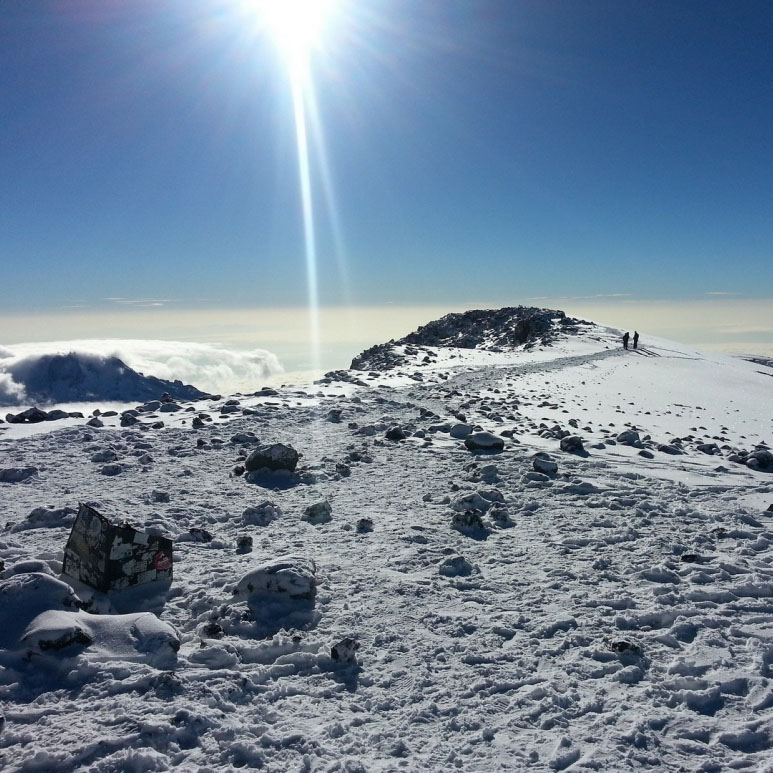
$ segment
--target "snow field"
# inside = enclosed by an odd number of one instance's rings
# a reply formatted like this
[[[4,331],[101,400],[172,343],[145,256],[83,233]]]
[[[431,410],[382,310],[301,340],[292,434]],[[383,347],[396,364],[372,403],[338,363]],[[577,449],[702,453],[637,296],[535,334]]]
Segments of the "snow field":
[[[773,552],[768,503],[773,502],[773,476],[726,460],[731,447],[771,442],[770,388],[758,365],[701,356],[669,343],[646,343],[659,357],[619,351],[611,334],[491,364],[470,359],[462,368],[424,367],[422,384],[397,373],[374,378],[371,389],[329,385],[311,399],[286,390],[271,400],[242,400],[255,414],[217,418],[195,431],[177,414],[164,429],[70,426],[0,439],[1,467],[37,467],[39,473],[19,483],[0,483],[5,529],[0,535],[5,584],[59,569],[74,507],[86,500],[107,516],[175,537],[174,583],[103,596],[71,582],[86,611],[45,612],[48,602],[15,614],[43,613],[24,641],[10,632],[8,607],[0,611],[6,638],[0,658],[0,694],[5,722],[0,733],[0,767],[9,770],[228,770],[261,766],[269,770],[504,770],[773,769]],[[288,443],[302,453],[297,480],[275,475],[276,491],[234,474],[259,441]],[[292,555],[314,564],[315,593],[265,597],[265,564]],[[503,453],[471,452],[443,426],[461,422],[506,436]],[[629,425],[658,442],[691,436],[678,456],[610,442]],[[72,623],[80,620],[93,641],[40,652],[41,635]],[[153,651],[138,646],[128,616],[157,614],[160,641]],[[349,636],[359,641],[358,665],[334,660],[330,649]],[[553,425],[582,437],[587,455],[562,453]],[[316,524],[302,518],[306,508],[325,499],[331,506],[331,520]],[[555,474],[535,471],[534,453],[544,451],[558,464]],[[110,450],[121,471],[108,477],[94,457]],[[453,520],[475,506],[480,525],[470,528]],[[180,641],[175,654],[160,634],[172,629]],[[385,432],[397,424],[407,439],[386,440]],[[717,455],[696,450],[703,441],[718,443]],[[255,512],[270,501],[270,518]]]

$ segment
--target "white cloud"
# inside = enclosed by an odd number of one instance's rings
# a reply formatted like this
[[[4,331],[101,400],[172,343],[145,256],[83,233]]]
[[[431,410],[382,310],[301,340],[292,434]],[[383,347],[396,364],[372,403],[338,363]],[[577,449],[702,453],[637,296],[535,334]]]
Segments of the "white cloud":
[[[16,344],[0,348],[0,401],[7,400],[15,402],[23,398],[24,390],[23,383],[14,379],[15,370],[28,369],[31,360],[45,355],[74,353],[104,357],[117,356],[131,368],[145,375],[170,380],[178,379],[207,392],[231,393],[235,391],[255,391],[270,377],[282,372],[283,368],[274,354],[263,349],[241,350],[206,344],[174,341],[123,339],[99,340],[81,340]]]

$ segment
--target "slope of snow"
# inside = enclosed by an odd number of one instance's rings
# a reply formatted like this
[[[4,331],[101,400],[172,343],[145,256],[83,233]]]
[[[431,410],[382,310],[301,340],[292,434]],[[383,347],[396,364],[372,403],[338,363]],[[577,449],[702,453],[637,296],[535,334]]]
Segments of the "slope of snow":
[[[600,330],[549,347],[513,353],[441,350],[386,375],[355,374],[368,388],[330,378],[323,384],[225,400],[182,403],[177,412],[140,414],[138,425],[121,428],[115,415],[97,429],[74,419],[29,428],[0,425],[0,468],[37,468],[20,482],[0,484],[5,531],[0,532],[0,558],[6,564],[0,594],[17,593],[25,573],[43,588],[35,599],[53,599],[50,614],[35,600],[30,619],[9,626],[10,606],[0,605],[0,626],[10,629],[0,656],[0,693],[5,721],[0,730],[0,767],[4,770],[231,770],[237,768],[320,771],[465,770],[772,770],[773,733],[773,474],[732,460],[773,440],[771,380],[760,364],[705,355],[668,341],[642,340],[643,350],[623,352],[613,330]],[[57,579],[73,507],[89,501],[106,516],[175,538],[174,583],[103,595],[71,581],[81,612]],[[289,443],[303,455],[295,475],[240,476],[238,467],[259,443]],[[298,578],[313,578],[315,592],[257,599],[275,559],[298,563]],[[470,452],[456,424],[466,423],[504,438],[502,453]],[[158,645],[131,646],[130,622],[140,613],[154,613]],[[39,644],[77,625],[86,633],[54,650]],[[559,446],[564,433],[582,438],[584,453],[565,453]],[[327,501],[330,520],[305,517],[308,507]],[[551,456],[557,472],[538,473],[539,462],[537,452]],[[638,446],[616,440],[626,430],[639,432]],[[171,637],[180,637],[177,654],[168,651]]]

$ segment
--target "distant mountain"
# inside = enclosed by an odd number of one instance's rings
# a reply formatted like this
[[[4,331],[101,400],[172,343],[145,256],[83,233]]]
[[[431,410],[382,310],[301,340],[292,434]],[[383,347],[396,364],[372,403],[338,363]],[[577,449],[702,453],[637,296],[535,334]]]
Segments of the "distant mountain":
[[[67,354],[48,354],[25,357],[8,366],[5,372],[13,381],[14,391],[7,389],[0,391],[0,404],[15,405],[31,403],[42,404],[94,401],[111,401],[128,402],[145,401],[158,398],[165,392],[175,399],[200,399],[208,395],[193,386],[184,384],[178,380],[171,381],[145,375],[134,370],[117,357],[71,352]]]
[[[461,313],[452,313],[420,327],[415,331],[400,339],[371,347],[353,359],[350,367],[355,370],[386,370],[403,365],[407,357],[394,349],[399,346],[436,347],[449,347],[495,351],[514,349],[518,347],[529,348],[537,344],[548,346],[561,336],[577,333],[595,327],[593,323],[569,317],[563,311],[520,306],[489,310],[473,310]]]

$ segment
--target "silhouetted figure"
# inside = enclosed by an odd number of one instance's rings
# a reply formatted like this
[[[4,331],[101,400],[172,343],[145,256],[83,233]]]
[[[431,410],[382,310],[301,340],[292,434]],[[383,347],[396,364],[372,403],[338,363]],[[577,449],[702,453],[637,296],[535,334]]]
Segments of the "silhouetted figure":
[[[626,331],[622,338],[624,349],[628,350],[629,336],[629,332]]]
[[[637,349],[638,345],[639,337],[639,335],[637,331],[634,332],[633,341],[633,349]]]

